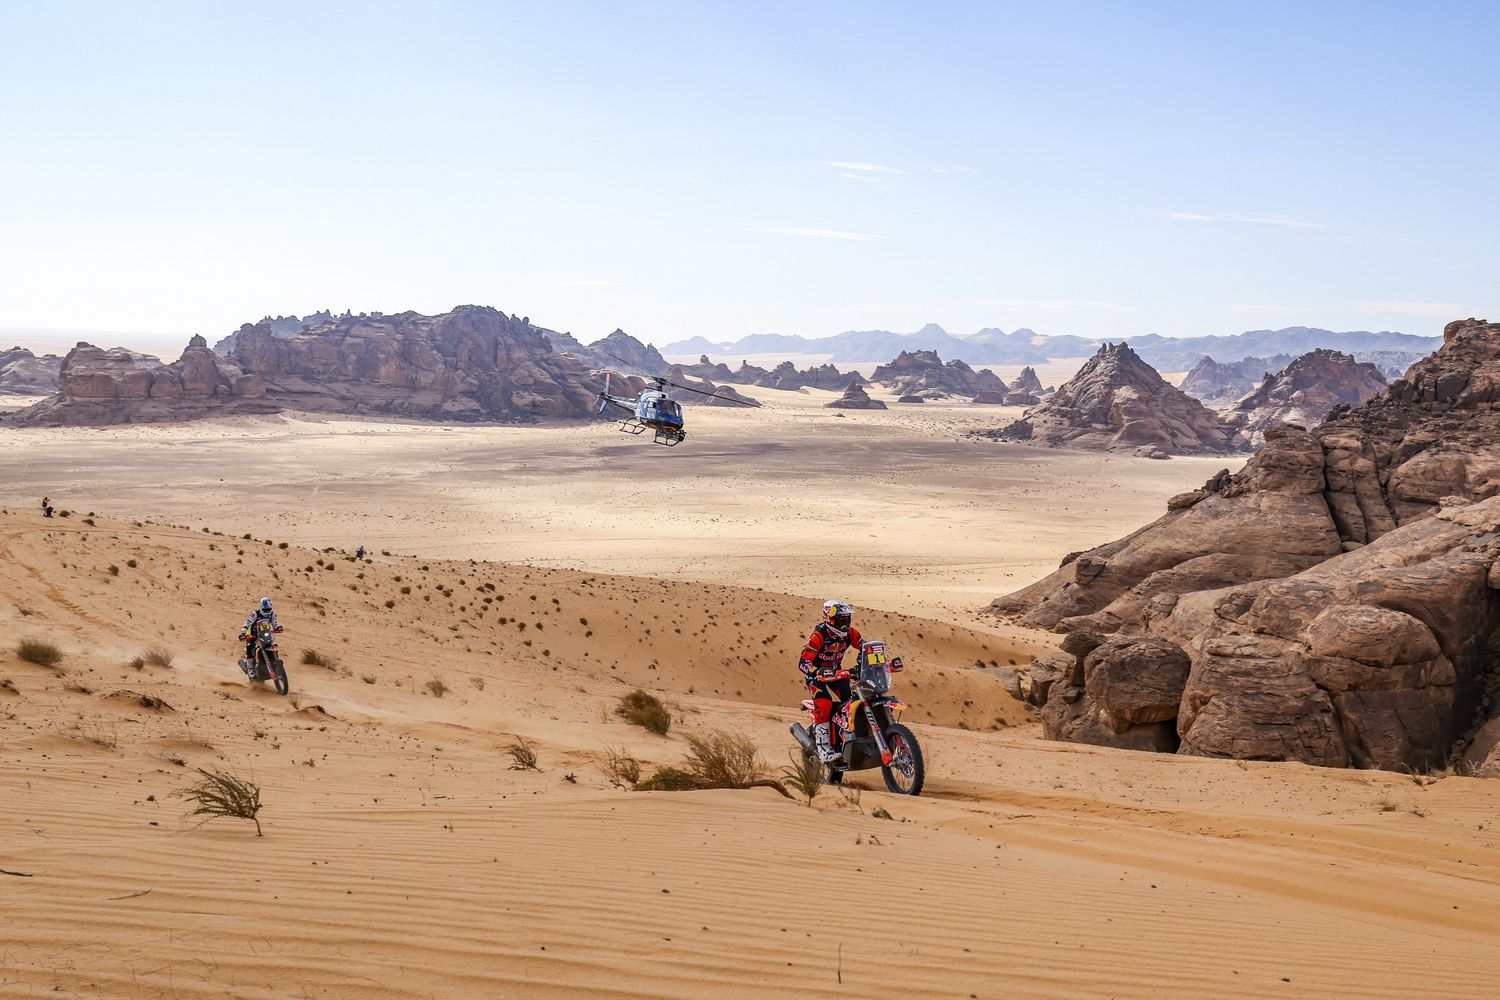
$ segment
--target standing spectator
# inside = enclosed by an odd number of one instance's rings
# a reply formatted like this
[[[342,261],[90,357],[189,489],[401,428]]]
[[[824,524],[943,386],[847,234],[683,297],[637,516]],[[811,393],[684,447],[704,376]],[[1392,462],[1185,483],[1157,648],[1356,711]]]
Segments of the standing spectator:
[[[356,554],[356,561],[363,561],[365,557],[365,547],[361,544],[358,548]]]

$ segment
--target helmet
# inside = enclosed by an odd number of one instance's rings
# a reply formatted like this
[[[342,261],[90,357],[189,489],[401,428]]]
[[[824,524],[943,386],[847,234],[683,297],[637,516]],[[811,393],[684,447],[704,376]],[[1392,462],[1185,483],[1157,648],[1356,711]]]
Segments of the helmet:
[[[841,634],[847,631],[851,623],[853,610],[851,606],[845,602],[838,600],[827,600],[823,606],[824,621],[837,632]]]
[[[260,602],[259,606],[261,611],[270,612],[272,609],[272,603],[270,597],[263,597]]]

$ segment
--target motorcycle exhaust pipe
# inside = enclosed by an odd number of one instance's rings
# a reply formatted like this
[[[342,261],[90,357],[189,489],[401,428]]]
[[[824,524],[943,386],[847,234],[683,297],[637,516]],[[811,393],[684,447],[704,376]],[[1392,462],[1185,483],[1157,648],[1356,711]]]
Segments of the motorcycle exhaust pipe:
[[[801,723],[792,723],[789,728],[791,733],[803,751],[808,754],[815,754],[815,747],[813,739],[811,735]]]

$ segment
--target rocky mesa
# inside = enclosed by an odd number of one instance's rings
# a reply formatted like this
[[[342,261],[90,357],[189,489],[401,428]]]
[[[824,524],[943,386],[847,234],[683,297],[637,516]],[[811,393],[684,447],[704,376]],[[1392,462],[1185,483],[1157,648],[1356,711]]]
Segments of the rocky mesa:
[[[1317,429],[1273,428],[1241,473],[1221,472],[1203,488],[1174,498],[1165,516],[1129,536],[1068,557],[1051,576],[991,605],[1000,614],[1066,633],[1061,649],[1034,663],[1031,692],[1049,737],[1083,742],[1208,756],[1300,761],[1317,765],[1423,769],[1494,752],[1494,739],[1476,740],[1500,711],[1500,325],[1471,319],[1448,324],[1442,348],[1359,408],[1338,407]]]
[[[935,350],[903,351],[892,361],[875,369],[870,381],[890,388],[902,397],[917,397],[923,400],[957,396],[972,397],[982,391],[990,393],[1003,402],[1008,386],[988,368],[977,371],[959,359],[943,363]]]
[[[0,351],[0,395],[47,396],[57,392],[59,374],[64,360],[56,355],[35,355],[32,351],[18,346],[8,350]]]
[[[1266,430],[1277,426],[1294,425],[1305,428],[1317,425],[1337,406],[1359,406],[1385,390],[1386,380],[1375,365],[1356,361],[1353,356],[1321,348],[1300,356],[1274,375],[1268,374],[1257,388],[1240,399],[1224,412],[1227,423],[1236,429],[1240,444],[1255,446],[1262,444]]]

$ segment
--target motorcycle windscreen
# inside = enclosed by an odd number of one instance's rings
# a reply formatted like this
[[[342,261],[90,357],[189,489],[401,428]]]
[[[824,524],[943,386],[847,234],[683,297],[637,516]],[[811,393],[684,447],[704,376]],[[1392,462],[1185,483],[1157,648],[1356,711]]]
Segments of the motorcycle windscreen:
[[[889,666],[884,642],[871,641],[866,643],[861,651],[859,665],[861,682],[876,692],[884,693],[889,691],[891,684]]]

